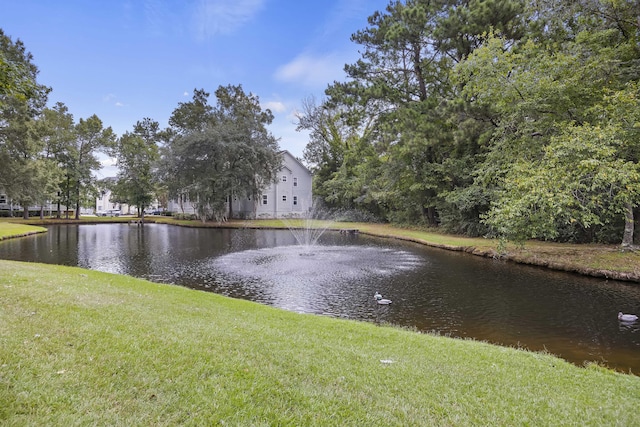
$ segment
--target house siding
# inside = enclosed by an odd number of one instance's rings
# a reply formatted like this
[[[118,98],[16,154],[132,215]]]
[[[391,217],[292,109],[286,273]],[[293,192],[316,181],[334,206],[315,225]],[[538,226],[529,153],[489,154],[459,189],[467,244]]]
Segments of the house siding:
[[[281,152],[283,160],[282,166],[277,176],[278,180],[257,196],[257,201],[252,198],[234,196],[232,203],[232,213],[234,218],[246,219],[265,218],[280,218],[294,216],[301,216],[312,208],[312,173],[288,151]],[[176,214],[196,214],[195,204],[185,197],[181,203],[176,198],[167,202],[167,211]],[[108,191],[96,200],[96,211],[118,208],[109,201],[110,193]],[[122,212],[127,213],[128,206],[122,205]],[[267,197],[267,204],[263,204],[263,196]]]
[[[280,218],[294,216],[301,216],[312,208],[312,173],[288,151],[283,151],[283,165],[277,175],[277,181],[265,190],[258,196],[258,200],[240,200],[234,199],[233,212],[235,217],[246,218]],[[265,195],[267,199],[267,204],[262,203]]]
[[[12,211],[15,214],[22,215],[23,207],[20,205],[13,203],[5,193],[4,190],[0,189],[0,212],[2,212],[1,216],[6,216],[8,212]],[[53,215],[57,213],[58,207],[57,202],[48,201],[41,205],[33,205],[28,207],[29,212],[38,212],[42,209],[46,215]],[[61,212],[65,212],[67,208],[63,205],[60,205]],[[81,214],[85,213],[86,208],[81,207]],[[91,212],[92,208],[87,208]]]

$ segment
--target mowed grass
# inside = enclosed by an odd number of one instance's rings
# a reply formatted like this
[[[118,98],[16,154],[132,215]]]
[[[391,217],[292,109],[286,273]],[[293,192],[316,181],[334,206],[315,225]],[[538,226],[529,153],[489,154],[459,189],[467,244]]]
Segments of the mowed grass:
[[[39,233],[47,231],[46,228],[37,226],[29,225],[18,223],[9,222],[3,221],[5,222],[0,222],[0,240],[16,237]]]
[[[552,356],[353,321],[295,313],[199,291],[127,277],[69,267],[0,261],[0,424],[9,426],[72,425],[100,425],[375,426],[395,426],[640,425],[640,377],[618,373],[593,365],[582,369]]]

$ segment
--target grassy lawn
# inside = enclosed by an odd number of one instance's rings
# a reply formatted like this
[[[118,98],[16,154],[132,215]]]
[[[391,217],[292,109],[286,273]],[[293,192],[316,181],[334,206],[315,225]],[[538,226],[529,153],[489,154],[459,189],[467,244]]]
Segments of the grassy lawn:
[[[552,356],[351,321],[311,315],[303,315],[176,286],[151,283],[143,280],[68,267],[0,261],[3,280],[0,284],[0,424],[9,426],[62,425],[312,425],[320,426],[409,425],[442,426],[493,425],[640,425],[640,377],[616,373],[594,365],[582,369]]]
[[[6,221],[2,221],[0,224],[0,240],[8,238],[23,236],[44,232],[46,232],[46,228],[42,227],[11,222]]]

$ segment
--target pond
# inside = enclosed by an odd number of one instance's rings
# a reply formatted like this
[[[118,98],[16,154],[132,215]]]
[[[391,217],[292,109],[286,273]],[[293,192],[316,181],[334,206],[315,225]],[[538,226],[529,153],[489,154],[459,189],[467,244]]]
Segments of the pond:
[[[585,277],[386,239],[326,232],[315,246],[297,246],[293,233],[286,230],[220,229],[189,228],[147,223],[142,227],[122,224],[52,226],[46,234],[0,242],[0,258],[67,265],[127,275],[209,291],[236,298],[246,299],[293,311],[397,325],[453,337],[468,338],[538,351],[545,350],[578,365],[590,360],[624,372],[640,373],[640,323],[630,325],[617,322],[617,312],[640,312],[640,285]],[[378,305],[373,298],[375,291],[394,302],[389,305]]]

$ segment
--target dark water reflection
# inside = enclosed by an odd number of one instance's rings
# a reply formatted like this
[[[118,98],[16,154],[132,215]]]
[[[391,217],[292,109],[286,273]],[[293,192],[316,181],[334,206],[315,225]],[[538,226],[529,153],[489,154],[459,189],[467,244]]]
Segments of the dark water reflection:
[[[54,226],[45,234],[0,243],[0,258],[69,265],[139,277],[211,291],[237,298],[243,298],[291,310],[376,322],[385,322],[457,337],[467,337],[505,345],[548,351],[577,364],[592,360],[626,372],[640,373],[640,324],[624,325],[617,321],[617,311],[640,312],[640,285],[584,277],[479,258],[468,255],[376,238],[325,233],[320,240],[321,246],[309,249],[296,245],[291,232],[272,230],[229,230],[186,228],[150,224],[140,227],[118,224]],[[371,297],[376,290],[394,301],[391,306],[378,306]]]

